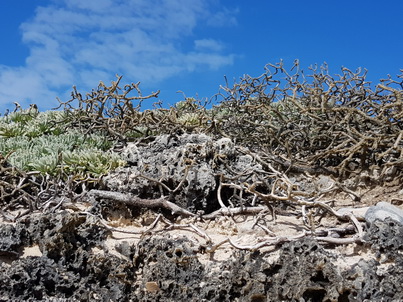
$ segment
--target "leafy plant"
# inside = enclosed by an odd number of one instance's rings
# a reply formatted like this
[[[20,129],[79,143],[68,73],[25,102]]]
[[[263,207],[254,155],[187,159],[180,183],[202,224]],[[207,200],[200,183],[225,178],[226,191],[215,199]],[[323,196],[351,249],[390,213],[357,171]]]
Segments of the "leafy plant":
[[[7,138],[0,138],[0,154],[6,154],[13,152],[9,158],[9,163],[25,171],[38,171],[43,174],[57,175],[63,172],[64,175],[71,174],[77,174],[80,178],[91,177],[98,177],[119,166],[124,165],[124,161],[121,160],[118,155],[107,151],[114,144],[105,137],[93,134],[91,135],[85,135],[75,131],[70,132],[58,135],[44,135],[36,137],[30,137],[23,136]]]
[[[67,116],[65,112],[59,111],[49,111],[40,113],[36,110],[29,109],[15,112],[0,118],[0,138],[7,138],[23,136],[30,138],[37,137],[46,134],[50,134],[57,135],[63,133],[63,122]]]

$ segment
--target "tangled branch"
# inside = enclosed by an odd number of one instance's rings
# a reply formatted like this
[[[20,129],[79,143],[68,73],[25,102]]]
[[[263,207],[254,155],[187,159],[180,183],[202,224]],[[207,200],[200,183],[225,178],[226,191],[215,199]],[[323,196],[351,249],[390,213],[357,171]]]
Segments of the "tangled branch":
[[[365,174],[367,179],[373,182],[389,180],[401,176],[400,171],[403,164],[402,157],[403,113],[403,75],[398,76],[399,82],[390,78],[383,80],[373,89],[370,82],[366,82],[366,71],[358,70],[354,72],[346,68],[342,68],[342,73],[334,77],[329,74],[327,65],[310,67],[312,74],[308,76],[299,68],[299,62],[295,61],[290,74],[285,68],[283,63],[266,65],[264,74],[255,78],[248,75],[232,86],[221,87],[222,91],[216,96],[221,99],[221,104],[215,108],[216,112],[215,122],[222,133],[255,150],[259,150],[284,170],[302,171],[318,174],[323,173],[345,178]]]

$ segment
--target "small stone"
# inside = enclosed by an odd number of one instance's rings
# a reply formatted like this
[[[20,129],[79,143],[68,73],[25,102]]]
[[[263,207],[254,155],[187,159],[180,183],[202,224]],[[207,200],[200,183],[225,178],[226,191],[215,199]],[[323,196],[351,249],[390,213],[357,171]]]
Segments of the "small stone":
[[[383,221],[388,217],[398,222],[403,225],[403,210],[387,202],[380,202],[375,206],[373,206],[369,208],[365,215],[365,219],[368,225],[372,224],[375,220],[379,220]]]
[[[160,289],[157,283],[155,282],[147,282],[145,285],[147,291],[153,293],[155,293],[159,291]]]

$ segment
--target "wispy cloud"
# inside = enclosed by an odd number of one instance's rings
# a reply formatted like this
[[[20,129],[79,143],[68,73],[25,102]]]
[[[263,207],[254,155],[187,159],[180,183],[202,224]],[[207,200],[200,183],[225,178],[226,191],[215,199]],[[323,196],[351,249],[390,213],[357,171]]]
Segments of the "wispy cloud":
[[[216,69],[233,63],[234,55],[225,52],[225,47],[221,42],[208,37],[195,37],[193,33],[195,28],[201,24],[217,26],[223,26],[217,20],[224,15],[230,23],[235,24],[236,20],[233,13],[226,9],[217,7],[217,1],[193,0],[160,0],[156,1],[142,0],[131,1],[111,0],[53,0],[49,6],[37,8],[32,19],[21,25],[23,42],[31,49],[25,65],[17,68],[0,65],[0,103],[18,101],[25,104],[29,102],[41,104],[48,108],[56,104],[55,96],[67,97],[73,84],[79,84],[79,89],[89,89],[95,87],[100,80],[109,81],[117,72],[134,81],[140,80],[146,84],[161,81],[183,72],[190,72],[200,67]],[[193,47],[187,49],[183,46],[188,39],[193,39]]]
[[[207,24],[211,26],[219,27],[226,26],[226,27],[230,26],[237,25],[237,21],[236,16],[239,11],[240,10],[236,8],[234,9],[223,8],[222,10],[217,11],[211,15],[208,19]]]
[[[213,51],[218,52],[224,49],[224,45],[219,41],[212,39],[199,39],[201,40],[196,40],[194,41],[196,50],[205,51]]]

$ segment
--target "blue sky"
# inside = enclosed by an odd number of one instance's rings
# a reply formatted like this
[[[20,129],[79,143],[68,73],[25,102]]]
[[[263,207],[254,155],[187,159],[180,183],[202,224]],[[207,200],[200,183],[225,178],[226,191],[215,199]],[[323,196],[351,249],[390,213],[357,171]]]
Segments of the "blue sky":
[[[403,67],[403,1],[338,0],[334,1],[314,0],[310,1],[292,0],[284,1],[256,0],[74,0],[15,0],[0,2],[0,113],[7,108],[13,109],[15,100],[26,107],[29,103],[36,103],[42,111],[57,106],[56,96],[64,101],[68,100],[74,84],[80,92],[85,93],[96,87],[100,81],[108,83],[115,79],[115,74],[123,75],[122,83],[140,82],[144,94],[161,89],[160,98],[167,106],[183,99],[182,91],[189,97],[210,98],[225,84],[224,75],[232,83],[245,74],[257,76],[264,72],[264,64],[277,62],[281,59],[290,66],[295,59],[299,59],[303,68],[316,64],[328,63],[332,74],[337,74],[342,66],[355,70],[359,67],[368,69],[368,80],[375,82],[389,74],[395,77]],[[151,106],[152,100],[146,106]]]

